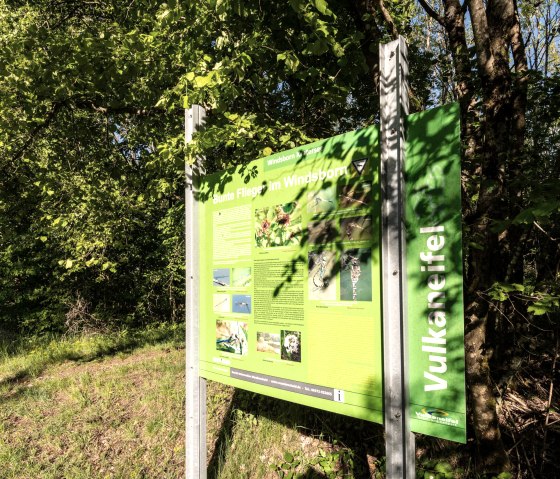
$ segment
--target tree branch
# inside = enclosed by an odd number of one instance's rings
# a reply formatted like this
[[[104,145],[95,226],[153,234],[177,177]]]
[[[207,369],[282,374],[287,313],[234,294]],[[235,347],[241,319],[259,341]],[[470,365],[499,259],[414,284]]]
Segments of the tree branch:
[[[163,109],[151,108],[146,109],[128,105],[124,105],[116,107],[104,106],[98,105],[92,100],[83,100],[74,102],[74,104],[77,108],[94,110],[92,111],[106,115],[109,114],[127,114],[146,117],[160,115],[166,112]]]
[[[24,143],[16,152],[13,157],[13,161],[19,160],[27,150],[33,143],[40,132],[49,126],[62,106],[62,103],[54,103],[52,109],[47,115],[44,121],[36,126],[32,131],[27,139]]]
[[[445,27],[445,24],[443,19],[428,3],[424,0],[418,0],[421,5],[427,14],[436,21],[443,27]]]
[[[387,24],[391,32],[393,39],[398,39],[399,33],[394,21],[390,13],[386,8],[384,4],[383,0],[374,0],[378,7],[381,13],[384,20]]]

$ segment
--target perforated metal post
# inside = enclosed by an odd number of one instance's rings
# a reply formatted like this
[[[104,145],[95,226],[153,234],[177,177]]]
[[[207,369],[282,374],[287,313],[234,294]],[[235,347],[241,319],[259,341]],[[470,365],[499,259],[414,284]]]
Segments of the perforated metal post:
[[[198,225],[198,212],[196,194],[196,177],[203,174],[203,163],[201,158],[196,158],[193,164],[186,163],[185,212],[186,282],[186,479],[206,479],[207,472],[206,457],[207,452],[206,443],[206,380],[199,376],[199,250]],[[205,109],[195,104],[193,107],[185,111],[185,140],[186,144],[192,141],[193,133],[204,125],[205,117]]]
[[[408,113],[408,71],[407,48],[403,37],[380,47],[381,166],[382,186],[382,216],[383,324],[384,372],[384,392],[387,479],[413,479],[415,475],[415,451],[414,436],[409,427],[408,394],[407,322],[406,311],[406,242],[404,216],[404,184],[405,120]]]

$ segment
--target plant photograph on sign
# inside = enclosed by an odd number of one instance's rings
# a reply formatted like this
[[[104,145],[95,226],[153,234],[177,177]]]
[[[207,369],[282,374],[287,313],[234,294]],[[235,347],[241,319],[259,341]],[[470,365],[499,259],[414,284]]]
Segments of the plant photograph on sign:
[[[313,222],[309,223],[307,227],[308,235],[308,244],[322,244],[334,242],[338,238],[339,234],[336,227],[335,222],[324,220]]]
[[[342,241],[367,241],[372,239],[372,221],[370,216],[361,216],[359,217],[353,217],[341,219],[340,226]]]
[[[301,362],[301,331],[281,330],[281,359],[289,361],[297,362]]]
[[[216,323],[216,348],[217,350],[231,353],[239,355],[247,355],[248,351],[248,326],[245,322],[217,320]]]
[[[216,287],[225,287],[230,285],[230,272],[229,268],[220,268],[213,270],[213,285]]]
[[[250,267],[244,267],[240,268],[232,268],[232,287],[247,287],[251,285],[252,281],[252,271]]]
[[[332,186],[328,186],[318,191],[311,191],[307,193],[307,200],[308,198],[307,209],[307,213],[318,214],[333,211],[337,207],[335,188]]]
[[[365,208],[371,205],[372,191],[371,183],[365,182],[357,182],[352,184],[343,184],[339,185],[339,209],[354,209]]]
[[[280,334],[276,333],[262,332],[257,332],[257,342],[256,346],[257,352],[266,353],[271,353],[278,356],[281,354],[281,343]]]
[[[222,313],[223,312],[231,312],[231,298],[229,294],[213,294],[213,311]]]
[[[371,258],[371,250],[364,248],[362,249],[353,249],[345,251],[341,254],[340,291],[340,299],[343,301],[372,301],[372,281]]]
[[[233,295],[232,300],[232,311],[235,313],[250,314],[252,306],[251,301],[251,295]]]
[[[333,277],[336,264],[336,254],[332,251],[310,251],[308,254],[308,298],[311,300],[326,300],[335,301],[337,298],[337,291],[336,282]]]
[[[255,241],[256,247],[263,248],[289,246],[296,246],[300,244],[302,235],[302,221],[301,208],[298,202],[290,202],[283,204],[259,209],[255,210]]]

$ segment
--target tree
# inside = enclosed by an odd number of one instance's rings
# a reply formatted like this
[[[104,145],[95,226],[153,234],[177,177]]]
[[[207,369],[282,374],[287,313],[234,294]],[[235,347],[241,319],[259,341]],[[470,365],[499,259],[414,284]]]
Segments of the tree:
[[[169,17],[180,12],[147,0],[131,10],[125,2],[83,3],[44,1],[30,5],[25,2],[3,2],[0,8],[1,38],[4,59],[0,84],[0,140],[3,144],[0,161],[4,174],[1,180],[0,209],[2,324],[35,332],[61,329],[66,313],[72,311],[77,301],[88,305],[86,313],[103,317],[108,322],[124,316],[131,325],[160,318],[179,320],[182,316],[182,158],[173,159],[182,138],[182,113],[156,106],[161,93],[174,84],[176,55],[170,55],[168,50],[181,31],[168,32]]]

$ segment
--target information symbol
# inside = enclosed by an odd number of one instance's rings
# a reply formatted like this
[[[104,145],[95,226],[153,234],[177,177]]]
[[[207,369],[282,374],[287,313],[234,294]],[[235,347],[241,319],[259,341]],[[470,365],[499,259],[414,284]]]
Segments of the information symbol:
[[[344,403],[344,390],[334,389],[334,401],[342,403]]]

